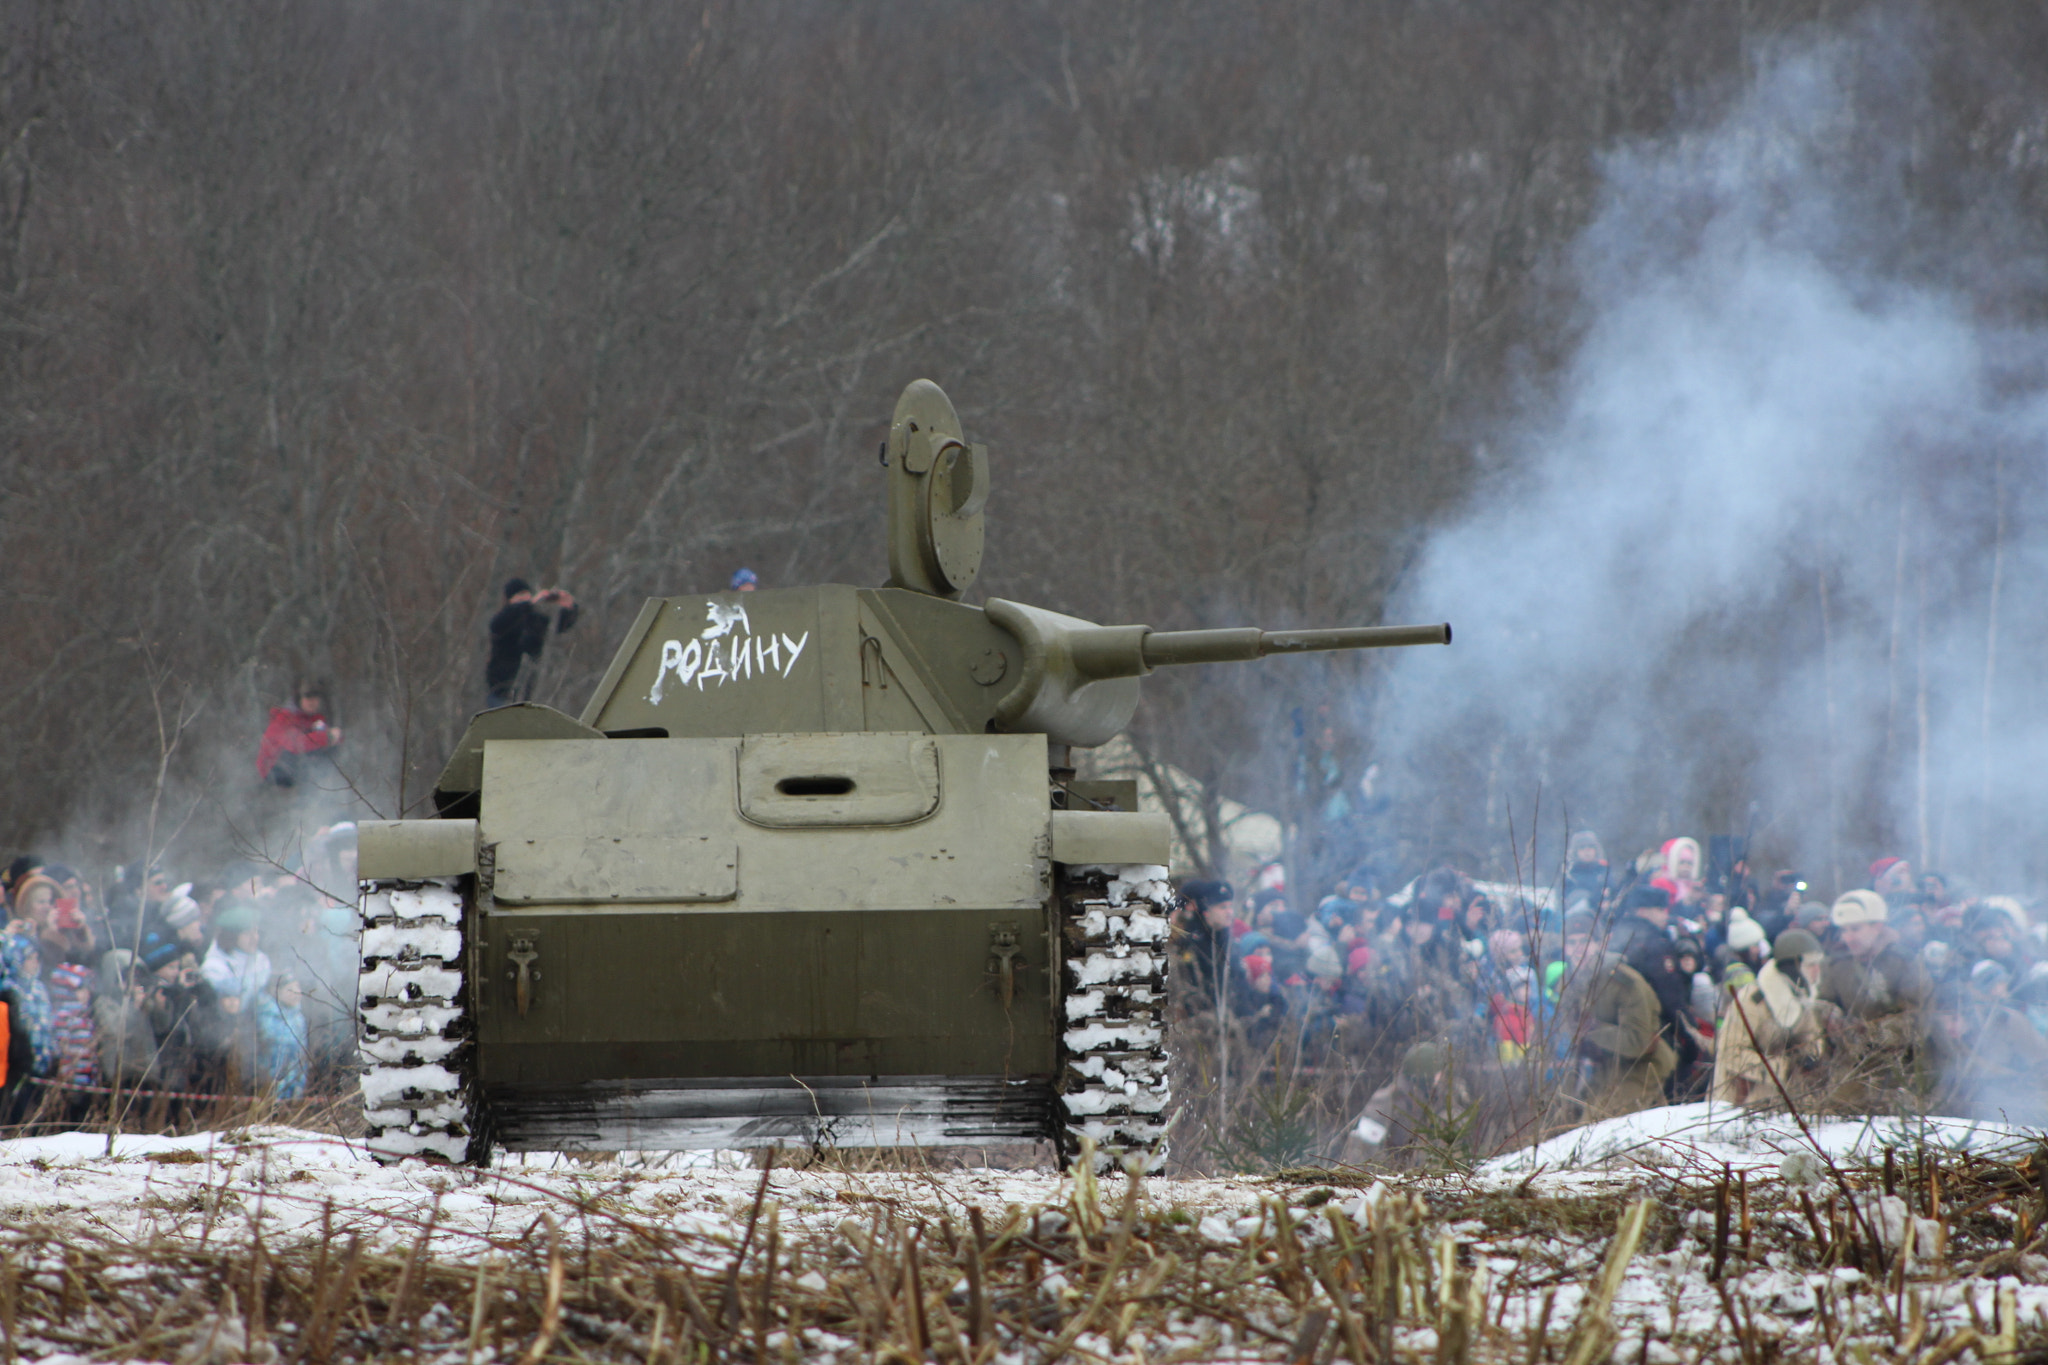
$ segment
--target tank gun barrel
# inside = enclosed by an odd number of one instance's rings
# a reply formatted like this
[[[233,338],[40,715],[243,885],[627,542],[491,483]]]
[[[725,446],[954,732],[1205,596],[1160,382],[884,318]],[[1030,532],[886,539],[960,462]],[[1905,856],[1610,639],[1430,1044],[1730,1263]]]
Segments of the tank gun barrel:
[[[1141,625],[1095,626],[1082,624],[1065,628],[1063,642],[1070,655],[1073,673],[1092,680],[1141,677],[1157,667],[1212,663],[1245,662],[1276,654],[1450,644],[1452,628],[1447,624],[1264,631],[1252,627],[1160,632]]]
[[[1105,742],[1126,727],[1138,703],[1138,680],[1160,666],[1257,660],[1271,654],[1451,643],[1451,628],[1448,624],[1270,631],[1246,628],[1161,632],[1140,624],[1104,626],[1004,599],[990,599],[984,607],[989,620],[1017,640],[1023,663],[994,709],[994,728],[1007,732],[1040,731],[1059,743],[1091,746]]]
[[[1142,660],[1146,668],[1187,664],[1248,661],[1274,654],[1451,644],[1452,632],[1448,623],[1416,626],[1368,627],[1263,631],[1253,628],[1218,629],[1146,633],[1142,640]]]

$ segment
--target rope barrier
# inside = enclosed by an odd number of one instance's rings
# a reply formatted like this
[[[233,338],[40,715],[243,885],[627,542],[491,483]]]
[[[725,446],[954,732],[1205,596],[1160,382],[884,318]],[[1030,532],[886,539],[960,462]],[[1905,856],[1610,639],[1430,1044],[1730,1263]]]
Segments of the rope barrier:
[[[27,1078],[29,1082],[47,1089],[60,1090],[111,1096],[116,1094],[138,1098],[164,1098],[180,1100],[211,1101],[229,1098],[257,1098],[253,1096],[229,1095],[222,1093],[175,1092],[124,1087],[118,1090],[110,1087],[87,1085],[31,1076]]]

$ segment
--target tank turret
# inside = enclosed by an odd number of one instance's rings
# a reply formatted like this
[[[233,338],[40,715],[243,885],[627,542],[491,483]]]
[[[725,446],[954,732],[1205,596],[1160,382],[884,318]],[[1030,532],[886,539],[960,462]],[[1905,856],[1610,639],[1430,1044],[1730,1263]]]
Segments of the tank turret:
[[[831,585],[649,601],[580,719],[594,730],[613,734],[736,735],[769,729],[810,732],[919,730],[930,734],[1041,733],[1053,744],[1092,748],[1125,729],[1137,706],[1140,679],[1156,667],[1255,660],[1273,654],[1450,643],[1449,626],[1273,631],[1239,629],[1157,632],[1144,625],[1102,626],[1041,608],[993,598],[982,608],[959,600],[978,577],[991,475],[986,450],[966,442],[952,405],[936,385],[920,379],[905,389],[881,455],[887,485],[890,578],[880,589]]]
[[[1132,720],[1142,678],[1158,667],[1255,661],[1275,654],[1450,643],[1448,625],[1278,631],[1105,626],[1003,599],[966,603],[981,566],[991,465],[937,385],[918,380],[903,392],[880,454],[889,517],[885,586],[824,585],[653,599],[644,605],[579,717],[527,703],[478,714],[435,783],[436,821],[364,822],[359,831],[364,920],[361,1030],[366,1118],[374,1152],[480,1161],[494,1144],[520,1149],[950,1144],[1041,1138],[1158,1168],[1167,1118],[1166,959],[1169,832],[1165,816],[1138,810],[1135,783],[1074,783],[1066,747],[1104,744]]]

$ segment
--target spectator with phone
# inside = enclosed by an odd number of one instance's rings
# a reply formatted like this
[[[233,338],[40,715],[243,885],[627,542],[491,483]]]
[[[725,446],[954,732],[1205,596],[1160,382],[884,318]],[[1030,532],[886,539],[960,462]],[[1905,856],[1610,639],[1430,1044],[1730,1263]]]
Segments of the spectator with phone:
[[[571,628],[578,617],[578,607],[572,595],[560,587],[537,590],[523,578],[513,578],[504,585],[504,606],[489,620],[489,655],[486,667],[487,710],[529,699],[535,670],[550,633],[559,634]]]

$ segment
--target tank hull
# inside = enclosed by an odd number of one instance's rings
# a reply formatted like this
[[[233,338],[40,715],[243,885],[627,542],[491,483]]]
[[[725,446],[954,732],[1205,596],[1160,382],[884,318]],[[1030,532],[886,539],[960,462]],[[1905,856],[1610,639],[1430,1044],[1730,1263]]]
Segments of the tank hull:
[[[491,741],[485,746],[479,837],[485,860],[470,907],[477,1081],[493,1112],[665,1116],[664,1121],[757,1108],[757,1118],[778,1113],[759,1092],[803,1082],[835,1093],[888,1078],[963,1078],[976,1095],[1017,1083],[1045,1089],[1056,1066],[1045,742],[1037,736],[937,736],[887,732],[686,739]],[[937,1080],[891,1080],[928,1098],[920,1114],[952,1092]],[[541,1124],[531,1140],[558,1145],[557,1125]],[[497,1137],[513,1146],[523,1127],[506,1121]],[[859,1100],[903,1108],[896,1093]]]

